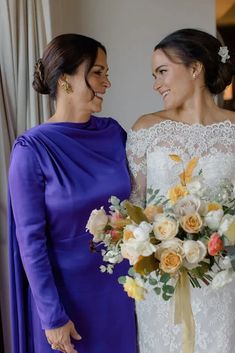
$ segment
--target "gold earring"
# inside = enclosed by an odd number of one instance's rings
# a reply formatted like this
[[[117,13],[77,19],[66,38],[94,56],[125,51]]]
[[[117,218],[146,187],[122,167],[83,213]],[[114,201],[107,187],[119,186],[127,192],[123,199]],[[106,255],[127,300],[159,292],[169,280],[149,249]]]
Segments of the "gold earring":
[[[196,73],[193,73],[193,79],[196,79],[197,76]]]
[[[71,84],[66,80],[62,82],[61,86],[67,94],[69,94],[73,92],[73,90]]]

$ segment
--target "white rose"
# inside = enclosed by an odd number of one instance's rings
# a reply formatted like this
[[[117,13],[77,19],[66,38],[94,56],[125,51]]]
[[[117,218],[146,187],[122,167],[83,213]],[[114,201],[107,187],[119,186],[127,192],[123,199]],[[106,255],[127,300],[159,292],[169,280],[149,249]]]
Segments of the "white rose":
[[[177,238],[174,238],[170,240],[163,241],[158,245],[156,246],[156,250],[155,255],[158,260],[160,260],[162,252],[167,249],[170,250],[174,251],[178,253],[183,257],[184,257],[183,242],[183,241]]]
[[[205,188],[203,181],[203,180],[202,176],[196,176],[192,178],[190,182],[186,185],[188,190],[190,194],[198,196],[202,196]]]
[[[221,235],[226,233],[228,231],[229,227],[235,220],[235,216],[229,214],[225,214],[227,215],[224,215],[221,221],[218,231]]]
[[[168,214],[169,215],[161,214],[163,215],[156,216],[155,220],[153,224],[153,231],[156,238],[156,239],[163,240],[168,240],[174,238],[178,232],[179,224],[179,223],[173,216]]]
[[[130,238],[130,239],[125,242],[126,243],[121,244],[121,253],[123,257],[128,259],[131,265],[134,265],[138,260],[140,256],[148,256],[155,252],[155,246],[149,242],[149,240],[144,241],[140,241],[134,238]]]
[[[229,283],[232,282],[233,278],[234,278],[235,274],[233,270],[234,269],[226,269],[216,274],[211,283],[213,289],[215,289],[220,288]]]
[[[179,216],[183,216],[187,214],[192,214],[198,211],[200,207],[201,203],[200,199],[193,195],[188,195],[184,197],[179,199],[176,203],[174,207],[175,213]]]
[[[147,241],[145,240],[149,239],[149,233],[152,231],[153,227],[152,225],[146,222],[141,222],[138,227],[137,226],[133,232],[135,238],[139,241]]]
[[[218,210],[211,211],[207,213],[204,219],[205,225],[207,225],[210,229],[214,231],[219,229],[220,224],[221,220],[224,214],[223,210],[222,209],[218,209]]]
[[[187,240],[183,242],[183,248],[187,262],[191,264],[198,264],[206,255],[207,251],[206,247],[201,241]]]
[[[104,239],[103,238],[104,229],[108,222],[108,217],[105,212],[102,206],[99,210],[96,209],[92,211],[92,212],[90,216],[86,225],[86,230],[90,232],[94,237],[93,241],[96,242],[97,242]]]

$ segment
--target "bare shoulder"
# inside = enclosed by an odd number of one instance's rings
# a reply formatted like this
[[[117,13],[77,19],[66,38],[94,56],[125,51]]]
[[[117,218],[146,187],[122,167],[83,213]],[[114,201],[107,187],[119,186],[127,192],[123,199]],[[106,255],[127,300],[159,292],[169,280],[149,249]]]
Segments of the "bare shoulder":
[[[224,119],[226,120],[230,120],[234,125],[235,123],[235,112],[233,111],[223,109],[222,112],[223,110]]]
[[[160,112],[156,112],[143,115],[135,122],[132,128],[133,131],[137,131],[143,129],[147,129],[156,124],[159,123],[164,120],[168,118],[167,117],[164,111],[158,111]]]

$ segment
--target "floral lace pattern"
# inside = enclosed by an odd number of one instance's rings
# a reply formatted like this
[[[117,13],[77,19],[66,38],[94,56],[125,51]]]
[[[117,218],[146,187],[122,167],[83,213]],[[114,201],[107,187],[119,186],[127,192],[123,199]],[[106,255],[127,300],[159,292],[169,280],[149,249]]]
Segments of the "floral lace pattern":
[[[182,166],[176,164],[169,158],[169,154],[176,154],[180,155],[185,164],[193,157],[199,157],[198,172],[202,170],[207,186],[213,188],[225,178],[235,181],[235,124],[227,121],[206,126],[198,124],[193,125],[167,120],[156,124],[149,128],[128,132],[127,151],[130,168],[133,178],[133,186],[132,201],[142,205],[146,202],[146,187],[152,187],[160,190],[160,194],[165,194],[168,189],[178,182],[178,176],[181,171]],[[231,283],[222,289],[214,290],[209,287],[191,290],[192,306],[196,324],[196,342],[195,353],[235,353],[235,283]],[[173,302],[164,302],[155,293],[150,293],[146,300],[137,304],[137,314],[139,330],[139,339],[140,353],[181,353],[181,327],[173,325]]]

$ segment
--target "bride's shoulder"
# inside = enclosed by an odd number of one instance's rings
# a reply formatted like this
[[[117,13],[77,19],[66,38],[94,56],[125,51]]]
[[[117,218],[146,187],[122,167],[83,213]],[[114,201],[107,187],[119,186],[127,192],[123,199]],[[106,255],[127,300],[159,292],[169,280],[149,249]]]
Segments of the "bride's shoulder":
[[[219,120],[224,121],[228,120],[233,124],[235,124],[235,112],[230,110],[224,109],[220,109],[220,115],[221,119]]]
[[[156,112],[143,115],[136,121],[132,127],[133,132],[134,131],[138,131],[142,129],[148,129],[154,125],[163,121],[167,119],[168,118],[166,112],[164,111],[160,111]]]

